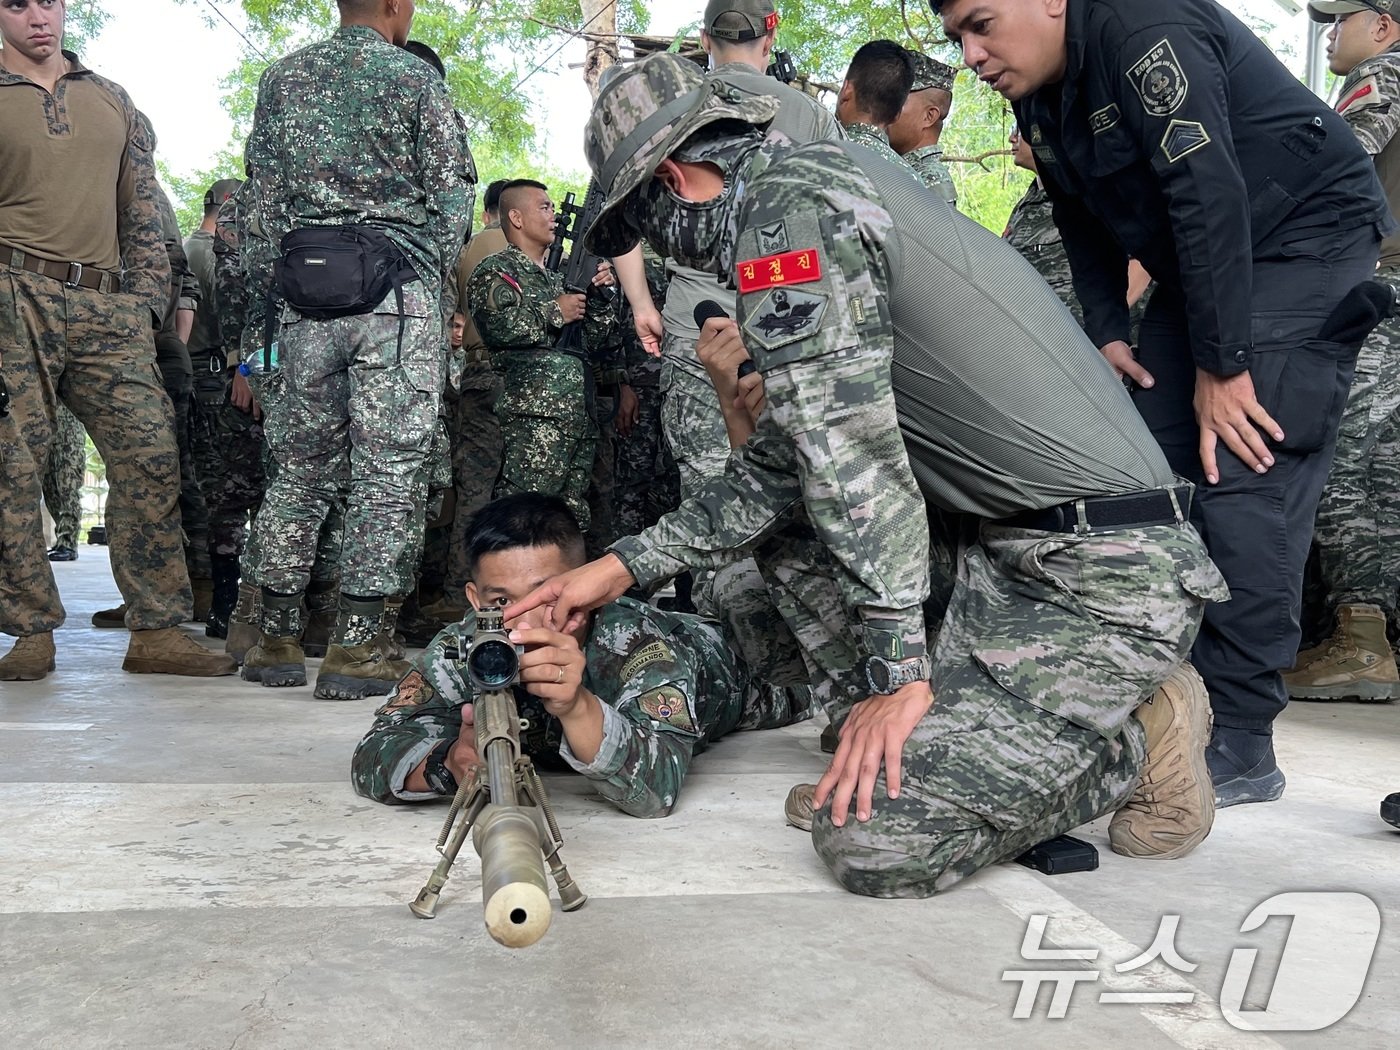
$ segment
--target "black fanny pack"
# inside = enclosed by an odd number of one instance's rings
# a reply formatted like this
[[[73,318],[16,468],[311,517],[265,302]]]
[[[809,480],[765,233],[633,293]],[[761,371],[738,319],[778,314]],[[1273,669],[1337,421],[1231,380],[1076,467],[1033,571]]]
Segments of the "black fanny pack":
[[[419,277],[399,247],[383,231],[367,226],[345,225],[301,228],[291,231],[279,242],[282,254],[275,264],[273,287],[269,291],[306,318],[327,320],[370,313],[392,290],[400,318],[399,353],[401,349],[404,323],[403,286]],[[269,301],[269,333],[263,344],[270,347],[275,311]]]

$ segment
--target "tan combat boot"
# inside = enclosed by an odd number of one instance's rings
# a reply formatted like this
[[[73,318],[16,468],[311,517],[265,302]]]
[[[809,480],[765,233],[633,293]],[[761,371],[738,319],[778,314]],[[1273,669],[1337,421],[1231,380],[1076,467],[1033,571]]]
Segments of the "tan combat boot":
[[[349,647],[334,643],[330,645],[317,677],[314,696],[322,699],[355,700],[388,694],[410,669],[405,661],[388,659],[377,638],[369,642]]]
[[[127,609],[127,605],[123,603],[111,609],[101,610],[93,614],[91,622],[94,627],[107,629],[118,628],[125,628],[125,617]]]
[[[1382,610],[1375,605],[1350,604],[1338,606],[1337,626],[1323,653],[1282,676],[1290,698],[1308,700],[1353,699],[1365,701],[1388,701],[1400,697],[1400,672],[1386,634],[1386,619]]]
[[[1210,834],[1215,810],[1215,793],[1204,752],[1211,737],[1212,716],[1208,694],[1198,672],[1187,662],[1174,671],[1150,699],[1139,706],[1134,715],[1144,727],[1147,754],[1138,786],[1123,807],[1112,818],[1109,829],[1110,847],[1119,854],[1140,859],[1176,859],[1186,855]]]
[[[784,812],[788,822],[802,831],[811,832],[813,824],[815,807],[814,800],[816,784],[798,784],[791,789],[785,801]]]
[[[261,633],[258,626],[261,616],[261,595],[259,586],[247,581],[240,581],[236,605],[229,620],[225,651],[232,659],[241,664],[248,650],[258,643]]]
[[[240,674],[245,681],[259,682],[266,687],[301,687],[307,685],[306,658],[298,636],[269,636],[260,632],[258,642],[246,651]]]
[[[126,672],[142,674],[154,673],[196,677],[215,677],[235,674],[237,666],[231,658],[224,653],[212,652],[181,632],[176,626],[162,629],[132,631],[129,645],[122,667]]]
[[[39,681],[55,668],[55,646],[52,631],[18,638],[8,654],[0,659],[0,681]]]

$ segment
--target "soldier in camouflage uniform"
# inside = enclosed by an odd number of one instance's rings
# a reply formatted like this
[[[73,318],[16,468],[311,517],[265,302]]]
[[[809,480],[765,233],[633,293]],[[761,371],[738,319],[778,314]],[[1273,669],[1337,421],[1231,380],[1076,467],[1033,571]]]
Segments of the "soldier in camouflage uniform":
[[[243,184],[230,178],[213,184],[205,196],[201,225],[185,240],[185,253],[202,292],[188,346],[195,378],[192,412],[192,450],[209,517],[208,547],[214,589],[205,634],[225,639],[238,594],[239,562],[246,545],[247,523],[260,505],[265,484],[262,460],[264,441],[260,419],[254,415],[250,398],[242,408],[232,402],[237,381],[247,392],[247,380],[237,372],[242,324],[232,327],[227,338],[220,323],[215,236],[219,212]]]
[[[1059,230],[1054,221],[1051,202],[1037,174],[1013,209],[1002,237],[1036,269],[1055,293],[1071,311],[1079,324],[1083,326],[1083,310],[1075,294],[1069,262]],[[1013,129],[1010,138],[1014,163],[1036,175],[1035,159],[1030,147],[1017,129]]]
[[[891,147],[887,129],[899,118],[914,80],[914,65],[910,52],[891,40],[876,40],[863,45],[853,56],[837,99],[836,114],[847,138],[871,150],[890,163],[912,173],[913,167]]]
[[[0,419],[0,630],[19,639],[0,663],[0,680],[38,680],[55,668],[54,631],[66,617],[46,554],[38,507],[57,403],[62,401],[84,425],[105,461],[110,488],[107,516],[113,572],[125,602],[131,635],[123,667],[132,673],[230,674],[231,661],[208,652],[178,629],[191,612],[191,592],[182,553],[178,507],[179,465],[171,415],[153,360],[151,333],[166,309],[170,272],[162,241],[153,147],[125,90],[85,68],[73,53],[61,51],[65,5],[0,5],[0,308],[0,369],[12,399],[9,415]]]
[[[1318,509],[1314,537],[1327,605],[1335,609],[1336,629],[1320,646],[1300,654],[1293,670],[1283,676],[1290,698],[1388,700],[1400,697],[1400,674],[1387,632],[1387,621],[1400,632],[1400,318],[1383,319],[1362,347],[1340,426],[1336,452]],[[1308,6],[1314,21],[1331,21],[1329,60],[1331,71],[1344,78],[1336,107],[1373,160],[1393,212],[1400,207],[1400,14],[1391,0],[1316,0]],[[1384,239],[1376,278],[1400,287],[1400,233]]]
[[[623,331],[628,385],[635,398],[635,413],[625,417],[619,412],[615,499],[615,523],[618,536],[635,535],[680,503],[679,476],[662,429],[661,359],[647,352],[632,323],[630,304],[624,304],[624,317],[619,321]],[[656,310],[660,313],[666,301],[668,278],[664,262],[649,251],[644,259],[649,295]]]
[[[510,246],[480,262],[468,283],[467,307],[490,353],[493,367],[502,378],[505,391],[494,407],[501,429],[503,460],[494,495],[533,491],[562,496],[585,529],[590,519],[587,498],[599,432],[594,416],[594,378],[588,361],[554,349],[566,324],[583,321],[585,348],[601,347],[615,316],[615,307],[599,293],[566,293],[562,274],[546,269],[543,259],[554,237],[555,211],[544,185],[530,180],[515,180],[504,187],[501,198],[502,229]],[[601,263],[592,288],[600,289],[613,283],[610,270]]]
[[[957,73],[956,69],[918,51],[909,51],[914,69],[914,77],[910,91],[898,118],[887,129],[889,142],[927,186],[956,208],[956,190],[951,174],[942,159],[943,151],[939,141],[953,101],[952,93]]]
[[[787,693],[757,683],[716,624],[694,616],[664,612],[626,598],[602,607],[582,628],[567,635],[533,626],[530,617],[507,625],[522,634],[521,684],[515,692],[528,726],[522,740],[526,754],[548,763],[559,758],[597,785],[598,792],[631,816],[666,817],[675,805],[692,758],[728,732],[782,726],[809,716],[805,708],[794,709]],[[391,805],[453,795],[459,782],[477,762],[471,719],[473,688],[457,660],[446,657],[445,650],[464,655],[474,629],[474,613],[445,629],[417,659],[356,749],[352,763],[352,783],[359,794]],[[474,578],[468,590],[473,606],[496,605],[523,596],[534,582],[583,563],[584,545],[576,522],[562,499],[529,493],[500,498],[479,512],[468,540]]]
[[[253,528],[259,550],[255,579],[262,588],[262,637],[245,656],[243,676],[272,686],[305,684],[302,601],[322,528],[342,489],[348,487],[337,623],[315,687],[320,698],[352,699],[386,693],[399,676],[375,643],[384,625],[385,597],[408,592],[421,543],[426,458],[436,428],[443,380],[442,286],[465,240],[473,201],[469,151],[443,82],[431,67],[405,51],[414,5],[398,0],[340,0],[341,27],[332,37],[274,63],[263,75],[246,155],[252,212],[242,247],[250,294],[249,334],[261,344],[265,327],[275,330],[281,390],[264,404],[266,434],[278,467]],[[401,279],[370,312],[318,321],[287,306],[265,326],[266,297],[283,238],[294,231],[347,226],[365,229],[390,241]],[[253,354],[266,366],[271,352]]]
[[[43,498],[55,525],[55,541],[47,556],[50,561],[70,561],[78,559],[77,546],[81,515],[81,492],[86,470],[86,433],[81,424],[68,408],[60,402],[57,406],[47,466],[42,483]]]
[[[691,495],[711,476],[722,473],[730,451],[724,420],[713,387],[694,351],[699,332],[693,320],[696,305],[712,299],[732,316],[736,305],[733,291],[679,258],[668,261],[669,284],[663,316],[652,306],[643,268],[639,258],[616,260],[638,334],[646,348],[661,352],[662,428],[678,470],[681,493]],[[771,0],[709,0],[704,13],[701,40],[710,57],[711,75],[743,95],[759,94],[777,99],[781,107],[769,130],[795,143],[841,138],[841,128],[828,110],[806,93],[765,75],[780,19]]]
[[[607,202],[588,240],[594,251],[616,256],[642,236],[661,254],[680,250],[736,281],[741,297],[737,322],[707,321],[705,340],[740,340],[755,360],[765,402],[724,475],[639,537],[619,541],[607,557],[550,582],[504,611],[509,618],[545,604],[559,625],[634,585],[752,552],[829,708],[848,709],[836,758],[815,792],[814,845],[846,888],[875,896],[925,896],[1097,815],[1119,809],[1109,831],[1114,850],[1137,857],[1183,856],[1207,834],[1214,800],[1203,753],[1209,730],[1208,700],[1196,677],[1180,671],[1208,601],[1227,594],[1187,516],[1192,488],[1177,482],[1118,379],[1032,269],[1014,251],[903,172],[858,147],[824,142],[787,150],[762,143],[758,131],[775,110],[766,99],[731,100],[674,57],[660,54],[637,64],[604,88],[585,133],[586,152],[595,173],[608,173]],[[924,500],[979,519],[979,537],[964,548],[957,588],[930,661],[921,605],[929,589]],[[781,225],[788,251],[764,253],[758,233]],[[701,148],[725,173],[685,160]]]

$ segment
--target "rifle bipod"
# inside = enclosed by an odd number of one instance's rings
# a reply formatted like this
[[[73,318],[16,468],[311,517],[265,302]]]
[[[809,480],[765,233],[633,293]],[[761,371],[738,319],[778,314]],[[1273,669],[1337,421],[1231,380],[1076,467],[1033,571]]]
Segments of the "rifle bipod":
[[[547,930],[553,915],[543,868],[546,862],[559,892],[562,910],[571,912],[586,903],[587,897],[576,885],[559,855],[562,840],[544,785],[528,756],[517,756],[508,781],[493,785],[491,771],[500,767],[489,760],[480,763],[455,794],[436,845],[442,857],[410,908],[418,918],[433,919],[440,894],[469,831],[473,831],[473,844],[482,861],[482,889],[486,928],[495,941],[509,947],[523,947],[535,943]]]

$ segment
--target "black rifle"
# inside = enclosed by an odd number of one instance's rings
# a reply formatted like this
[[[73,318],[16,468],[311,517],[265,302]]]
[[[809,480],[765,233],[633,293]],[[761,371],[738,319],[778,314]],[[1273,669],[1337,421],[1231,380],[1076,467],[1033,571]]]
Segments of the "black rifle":
[[[772,77],[785,84],[790,84],[797,79],[797,70],[790,52],[776,50],[772,53],[773,59],[766,71],[767,75]]]
[[[570,293],[582,293],[609,302],[616,293],[611,287],[597,287],[592,284],[601,258],[587,250],[584,244],[584,236],[600,213],[605,202],[605,193],[591,180],[582,206],[578,205],[575,193],[567,193],[556,217],[555,239],[546,255],[546,268],[563,274],[565,290]],[[582,319],[564,325],[555,346],[556,350],[581,359],[585,365],[586,398],[590,415],[594,415],[595,388],[591,358],[584,344],[584,323]],[[569,250],[565,256],[566,241]]]

